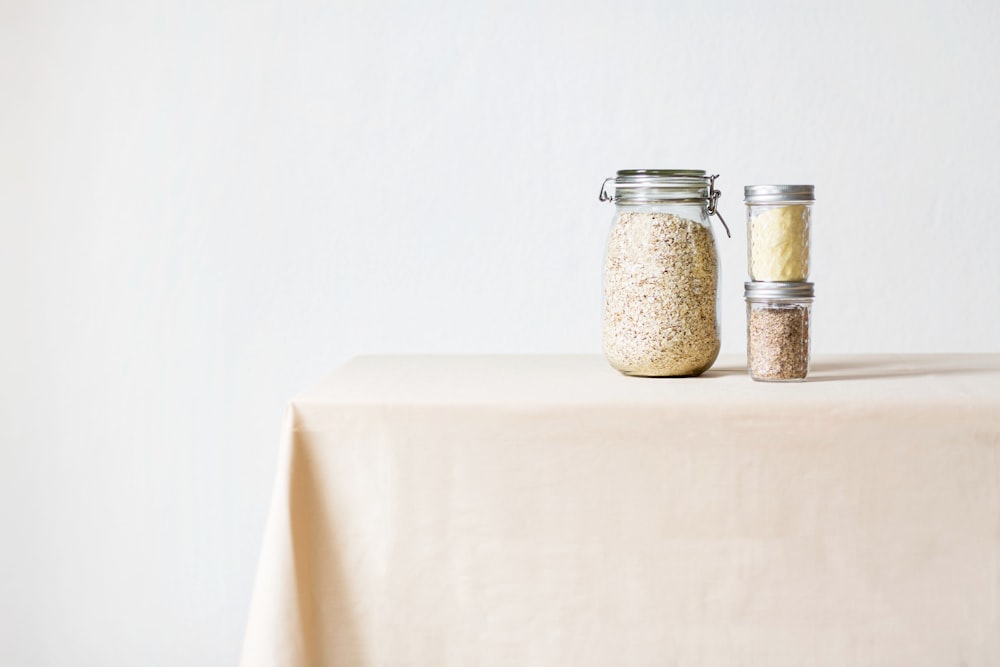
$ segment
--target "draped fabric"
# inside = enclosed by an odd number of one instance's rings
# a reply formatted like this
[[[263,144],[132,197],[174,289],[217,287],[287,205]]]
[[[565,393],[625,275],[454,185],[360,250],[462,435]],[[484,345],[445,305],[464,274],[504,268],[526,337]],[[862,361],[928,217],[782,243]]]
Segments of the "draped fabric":
[[[591,666],[919,666],[1000,664],[1000,355],[818,357],[806,383],[755,384],[737,358],[724,358],[702,377],[683,379],[628,378],[591,356],[367,357],[357,358],[291,402],[244,644],[242,665],[587,667]]]

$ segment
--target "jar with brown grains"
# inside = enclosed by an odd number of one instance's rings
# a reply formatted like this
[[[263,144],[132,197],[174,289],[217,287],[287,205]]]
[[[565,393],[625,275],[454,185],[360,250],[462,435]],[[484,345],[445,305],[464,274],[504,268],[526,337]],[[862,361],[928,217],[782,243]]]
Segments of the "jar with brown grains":
[[[761,381],[784,382],[805,380],[809,370],[810,346],[811,308],[814,295],[814,285],[808,282],[746,282],[745,287],[745,297],[747,305],[747,348],[748,370],[754,380]]]

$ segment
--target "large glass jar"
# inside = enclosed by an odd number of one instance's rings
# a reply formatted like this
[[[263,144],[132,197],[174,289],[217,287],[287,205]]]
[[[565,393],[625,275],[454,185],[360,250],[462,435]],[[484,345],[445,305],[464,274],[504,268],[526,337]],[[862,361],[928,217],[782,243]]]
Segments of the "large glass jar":
[[[620,170],[602,186],[600,200],[615,202],[615,212],[607,250],[604,279],[603,345],[605,356],[613,367],[627,375],[662,377],[697,376],[712,366],[721,346],[717,303],[719,284],[719,261],[709,216],[715,213],[720,192],[714,189],[714,177],[701,170]]]

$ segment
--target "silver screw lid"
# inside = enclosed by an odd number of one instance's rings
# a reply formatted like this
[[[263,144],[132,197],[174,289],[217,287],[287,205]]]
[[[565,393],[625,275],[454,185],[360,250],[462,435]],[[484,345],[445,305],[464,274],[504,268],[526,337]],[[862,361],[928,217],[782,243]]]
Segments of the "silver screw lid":
[[[790,202],[810,202],[815,200],[814,185],[749,185],[744,187],[744,200],[746,204],[760,204]]]
[[[752,282],[745,282],[745,297],[749,300],[789,300],[812,299],[814,295],[814,283],[808,282],[765,282],[756,281]]]

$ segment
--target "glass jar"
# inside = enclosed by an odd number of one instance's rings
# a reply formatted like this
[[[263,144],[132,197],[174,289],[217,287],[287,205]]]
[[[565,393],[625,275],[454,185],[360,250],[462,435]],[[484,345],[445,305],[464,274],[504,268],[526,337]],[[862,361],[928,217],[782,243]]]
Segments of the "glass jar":
[[[747,242],[750,280],[782,282],[805,281],[809,279],[809,238],[814,190],[814,185],[754,185],[745,187],[744,191],[747,210]]]
[[[745,296],[747,307],[747,360],[749,372],[753,380],[776,382],[802,381],[808,376],[810,352],[811,307],[814,295],[814,285],[808,282],[745,282]]]
[[[616,206],[606,255],[604,279],[603,351],[611,366],[628,375],[659,377],[697,376],[712,366],[720,349],[719,321],[717,303],[719,284],[719,258],[708,216],[715,214],[720,192],[713,187],[716,177],[701,170],[620,170],[615,178],[606,179],[600,195],[601,201],[613,201]]]

